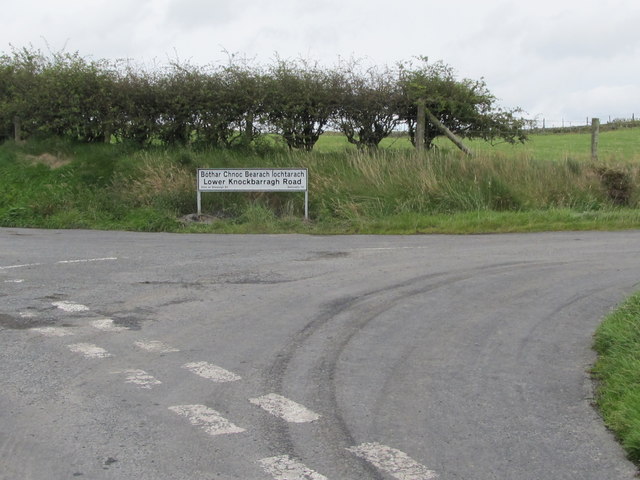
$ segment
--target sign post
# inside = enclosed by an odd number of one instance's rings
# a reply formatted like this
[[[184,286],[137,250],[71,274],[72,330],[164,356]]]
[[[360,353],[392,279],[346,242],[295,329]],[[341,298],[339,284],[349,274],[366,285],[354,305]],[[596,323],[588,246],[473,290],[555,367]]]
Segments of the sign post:
[[[308,170],[300,168],[286,168],[282,169],[268,168],[218,168],[214,169],[197,169],[197,214],[201,214],[202,207],[201,196],[202,192],[305,192],[305,220],[308,220]]]

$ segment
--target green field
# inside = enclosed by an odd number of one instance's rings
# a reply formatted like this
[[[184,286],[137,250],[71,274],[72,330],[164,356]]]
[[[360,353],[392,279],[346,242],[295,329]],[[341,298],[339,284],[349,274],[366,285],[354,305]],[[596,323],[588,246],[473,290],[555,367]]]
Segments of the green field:
[[[569,159],[584,160],[590,159],[591,153],[591,134],[587,132],[580,133],[543,133],[531,134],[528,141],[524,144],[516,144],[512,145],[504,142],[493,145],[481,140],[469,140],[465,142],[468,146],[479,154],[491,154],[498,153],[510,156],[524,156],[538,160],[551,160],[560,161]],[[603,161],[640,163],[640,128],[621,128],[616,130],[604,131],[600,133],[598,155]],[[322,152],[338,152],[346,150],[354,150],[355,146],[349,144],[343,135],[336,133],[329,133],[322,136],[316,145],[316,150]],[[407,135],[399,135],[386,138],[380,144],[381,149],[396,150],[411,150],[413,147]],[[439,138],[436,142],[437,147],[446,150],[456,149],[446,138]]]

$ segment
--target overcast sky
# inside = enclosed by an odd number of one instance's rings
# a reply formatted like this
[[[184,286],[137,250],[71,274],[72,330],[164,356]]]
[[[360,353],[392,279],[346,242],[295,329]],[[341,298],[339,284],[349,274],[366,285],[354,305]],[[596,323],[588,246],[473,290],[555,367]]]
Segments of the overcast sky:
[[[547,125],[584,123],[593,116],[602,119],[640,117],[640,0],[437,0],[232,0],[11,0],[3,3],[0,21],[0,52],[8,53],[11,47],[31,46],[44,50],[79,52],[82,56],[95,59],[128,58],[148,64],[155,62],[163,64],[176,59],[198,65],[226,63],[227,52],[253,58],[256,64],[269,64],[276,55],[285,58],[302,57],[330,65],[352,57],[381,65],[423,56],[450,64],[460,76],[475,79],[484,77],[491,92],[498,97],[503,107],[522,107],[530,118],[546,119]]]

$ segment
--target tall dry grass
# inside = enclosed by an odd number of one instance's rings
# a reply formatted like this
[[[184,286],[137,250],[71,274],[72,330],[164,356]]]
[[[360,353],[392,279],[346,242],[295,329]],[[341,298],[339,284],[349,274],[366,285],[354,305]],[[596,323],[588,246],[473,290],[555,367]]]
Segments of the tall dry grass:
[[[176,155],[168,151],[154,151],[136,153],[134,160],[136,167],[125,175],[119,175],[113,183],[123,201],[135,207],[173,206],[180,210],[180,204],[187,198],[193,199],[196,186],[195,173],[176,160]]]
[[[525,155],[509,158],[498,154],[467,157],[453,153],[381,152],[372,153],[356,152],[336,156],[328,162],[321,157],[308,156],[302,162],[310,169],[311,187],[320,207],[338,215],[355,215],[395,214],[405,212],[444,213],[474,210],[524,210],[554,208],[568,208],[582,210],[601,209],[611,203],[597,166],[570,161],[556,162],[535,160]],[[637,168],[625,164],[613,167],[620,170],[631,179],[632,185],[638,185],[640,181]],[[631,206],[639,204],[636,192],[628,199]]]
[[[582,211],[598,210],[613,205],[602,176],[603,166],[573,161],[539,161],[524,154],[510,157],[500,154],[484,154],[468,157],[452,152],[430,152],[426,153],[389,151],[375,152],[355,151],[329,154],[307,153],[281,153],[265,157],[248,154],[233,160],[233,167],[304,167],[309,169],[311,211],[313,216],[353,219],[359,217],[374,217],[412,212],[433,214],[484,210],[503,211],[523,211],[556,208],[567,208]],[[134,171],[128,178],[120,180],[121,195],[132,205],[174,207],[178,212],[191,213],[195,199],[195,167],[215,168],[229,165],[229,158],[218,152],[202,154],[188,162],[184,162],[184,152],[138,152]],[[250,206],[260,205],[270,208],[278,215],[297,215],[304,204],[291,194],[207,194],[203,206],[213,213],[229,209],[240,213]],[[639,205],[636,186],[640,184],[640,175],[637,167],[627,164],[606,166],[608,170],[621,171],[632,187],[628,201],[630,207]]]

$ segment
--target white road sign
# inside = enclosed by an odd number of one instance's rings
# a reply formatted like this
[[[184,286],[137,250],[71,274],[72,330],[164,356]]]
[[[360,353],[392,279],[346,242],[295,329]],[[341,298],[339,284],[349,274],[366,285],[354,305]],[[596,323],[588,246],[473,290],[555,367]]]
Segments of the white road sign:
[[[198,191],[202,192],[215,191],[307,191],[308,183],[308,169],[264,169],[252,168],[250,169],[198,169]]]
[[[214,169],[197,169],[197,211],[200,216],[202,207],[201,193],[206,192],[305,192],[305,219],[308,219],[308,170],[301,168],[266,169],[262,168],[218,168]]]

